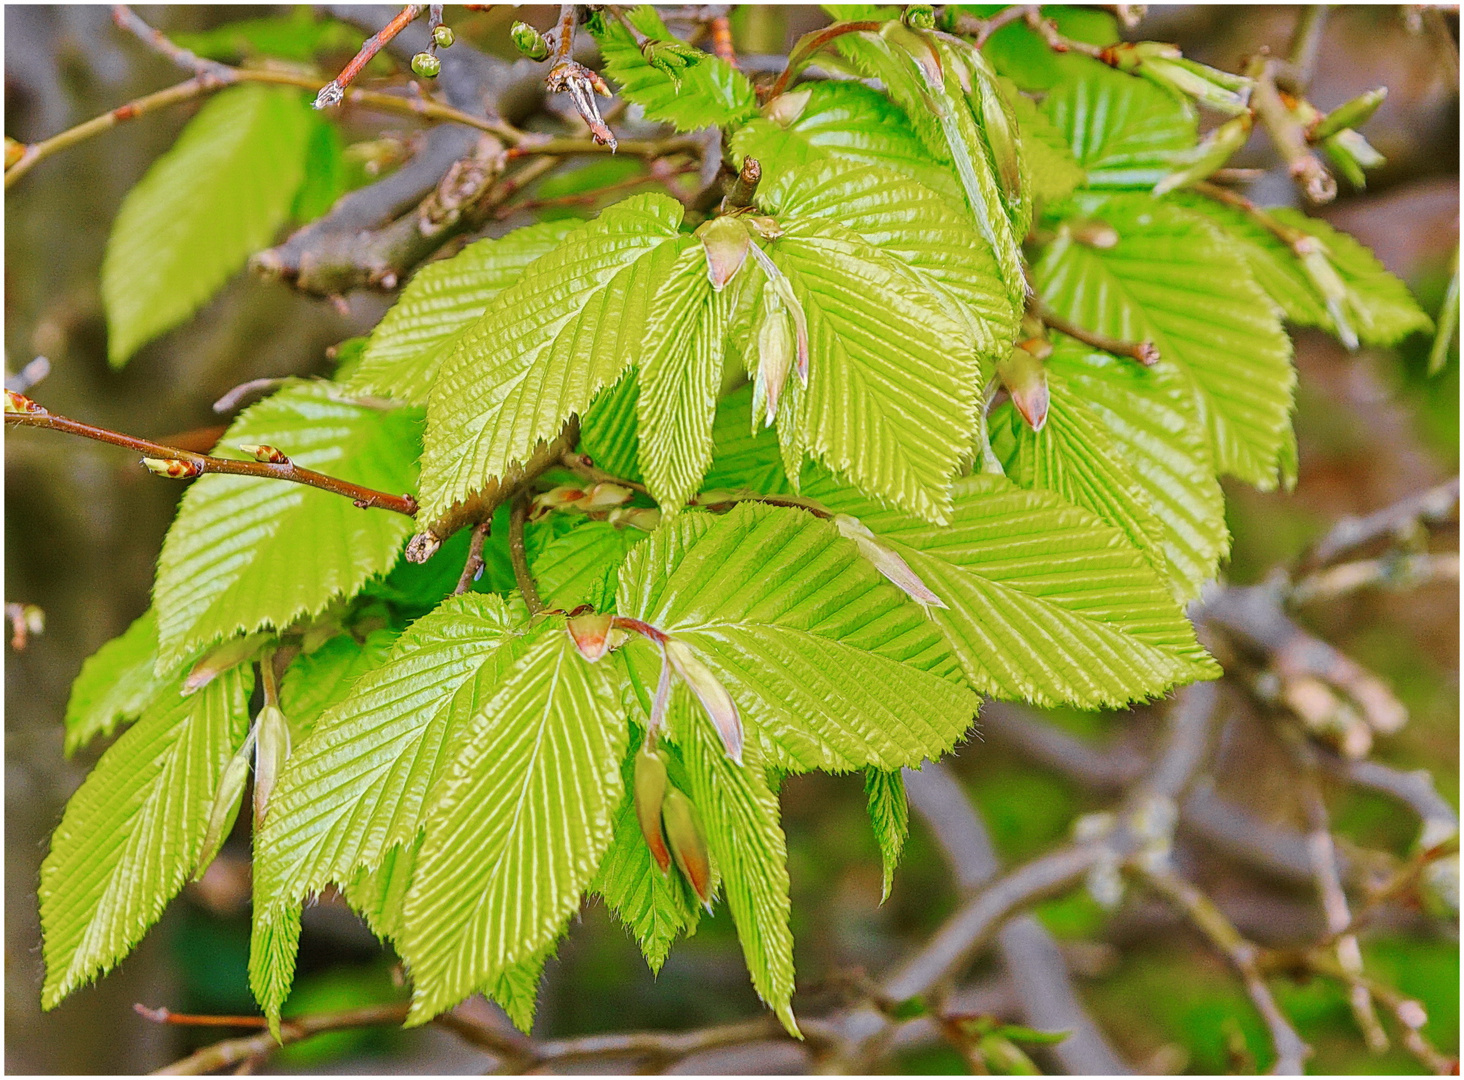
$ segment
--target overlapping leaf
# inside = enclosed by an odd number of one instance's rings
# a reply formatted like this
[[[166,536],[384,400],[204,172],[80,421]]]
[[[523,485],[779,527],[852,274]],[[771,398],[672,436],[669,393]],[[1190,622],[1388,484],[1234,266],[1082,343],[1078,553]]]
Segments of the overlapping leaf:
[[[571,610],[587,603],[599,611],[610,610],[617,588],[619,565],[626,553],[647,534],[634,527],[619,527],[606,521],[585,521],[530,548],[531,569],[546,607]]]
[[[1196,114],[1187,102],[1149,82],[1092,63],[1081,57],[1058,58],[1068,75],[1049,91],[1042,107],[1064,135],[1079,166],[1085,170],[1087,186],[1094,188],[1150,188],[1172,170],[1173,155],[1194,146],[1197,139]]]
[[[158,619],[160,673],[198,648],[220,638],[267,627],[283,628],[301,616],[317,613],[336,597],[352,595],[371,577],[389,570],[411,528],[410,518],[382,509],[361,510],[340,495],[266,478],[206,474],[189,488],[163,546],[153,597]],[[294,384],[244,412],[221,440],[220,451],[237,453],[238,444],[268,444],[281,450],[299,465],[392,494],[412,490],[419,415],[407,409],[385,412],[340,399],[331,384]]]
[[[65,752],[69,756],[96,737],[110,735],[120,723],[135,720],[162,685],[154,670],[157,652],[157,622],[155,610],[150,608],[122,634],[104,645],[86,661],[72,686],[65,714]]]
[[[397,635],[396,631],[382,629],[373,631],[361,642],[349,634],[338,634],[310,653],[297,656],[289,665],[281,682],[279,704],[297,735],[308,734],[321,714],[347,697],[356,680],[366,673],[382,665],[393,648]]]
[[[127,732],[107,751],[69,803],[41,869],[40,910],[46,973],[41,1002],[47,1010],[93,977],[109,970],[131,950],[196,868],[207,829],[209,814],[224,766],[246,734],[252,672],[235,667],[192,696],[182,697],[180,682],[164,688]]]
[[[1058,313],[1077,324],[1120,339],[1153,341],[1164,363],[1187,378],[1208,431],[1216,467],[1266,489],[1275,486],[1289,427],[1295,378],[1290,343],[1273,308],[1234,246],[1203,217],[1143,194],[1114,194],[1087,207],[1091,215],[1114,228],[1118,243],[1106,248],[1089,247],[1063,235],[1047,247],[1034,270],[1038,292]]]
[[[1029,165],[1034,198],[1043,203],[1054,203],[1064,198],[1087,181],[1087,173],[1075,157],[1066,138],[1047,112],[1037,106],[1032,100],[1008,85],[1008,98],[1012,102],[1022,136],[1022,148]]]
[[[883,877],[881,902],[888,899],[892,887],[893,879],[908,833],[909,808],[903,776],[898,770],[871,769],[866,770],[865,788],[870,821],[881,853]]]

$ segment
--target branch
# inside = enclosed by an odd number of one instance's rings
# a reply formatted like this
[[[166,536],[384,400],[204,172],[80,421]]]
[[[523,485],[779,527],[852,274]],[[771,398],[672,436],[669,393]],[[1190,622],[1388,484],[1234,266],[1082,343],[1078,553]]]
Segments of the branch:
[[[1304,124],[1285,104],[1275,83],[1274,62],[1259,57],[1253,64],[1250,74],[1253,80],[1250,102],[1255,115],[1266,129],[1273,144],[1287,165],[1289,175],[1312,203],[1321,204],[1332,201],[1337,195],[1336,181],[1308,143]]]
[[[530,571],[526,552],[524,530],[530,503],[527,490],[522,490],[516,497],[510,516],[509,551],[516,584],[525,601],[531,616],[536,615],[544,610],[544,604]]]
[[[981,48],[996,31],[1009,24],[1021,20],[1030,20],[1033,11],[1038,9],[1033,5],[1012,5],[986,18],[962,14],[956,15],[953,21],[952,28],[955,33],[972,36],[976,46]]]
[[[200,77],[227,78],[234,71],[226,65],[202,58],[173,42],[160,31],[150,26],[126,5],[113,5],[112,10],[113,21],[118,27],[131,33],[151,49],[157,52],[178,66]]]
[[[1154,366],[1161,358],[1161,354],[1152,341],[1131,342],[1109,337],[1100,333],[1080,327],[1059,316],[1039,300],[1034,306],[1038,319],[1050,328],[1092,347],[1116,356],[1129,358],[1146,367]]]
[[[1451,519],[1459,501],[1460,480],[1456,477],[1433,488],[1410,496],[1364,517],[1348,516],[1339,521],[1306,553],[1300,564],[1303,569],[1317,568],[1331,562],[1341,555],[1383,537],[1404,537],[1425,525],[1442,523]]]
[[[470,540],[469,551],[462,573],[454,590],[454,595],[460,595],[469,591],[473,583],[481,573],[485,565],[482,553],[485,542],[491,531],[491,520],[486,520],[474,526]]]
[[[365,41],[358,52],[347,64],[338,76],[319,90],[314,102],[314,109],[323,109],[340,104],[344,91],[378,52],[408,25],[421,15],[426,5],[407,5],[380,30]]]
[[[341,1012],[302,1017],[281,1021],[279,1041],[267,1030],[254,1035],[225,1040],[203,1048],[185,1058],[156,1071],[155,1075],[200,1075],[221,1070],[248,1060],[270,1054],[279,1047],[291,1044],[324,1032],[379,1025],[400,1025],[406,1018],[409,1006],[404,1004],[376,1005]]]
[[[360,508],[383,508],[411,517],[417,513],[417,502],[410,494],[392,495],[297,466],[282,454],[267,460],[245,461],[214,457],[155,443],[77,421],[52,413],[26,398],[7,392],[6,425],[48,428],[119,446],[144,454],[150,470],[165,475],[184,478],[213,473],[271,478],[302,484],[349,498]],[[23,411],[9,411],[18,400]]]

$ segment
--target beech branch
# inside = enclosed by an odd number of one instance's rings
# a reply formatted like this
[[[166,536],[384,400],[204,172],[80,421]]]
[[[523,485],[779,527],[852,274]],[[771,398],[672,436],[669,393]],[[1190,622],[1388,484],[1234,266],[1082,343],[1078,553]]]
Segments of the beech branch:
[[[1146,367],[1156,365],[1162,357],[1153,341],[1132,342],[1114,338],[1079,326],[1058,315],[1039,300],[1034,306],[1034,312],[1040,321],[1048,327],[1094,348],[1117,356],[1131,359]]]

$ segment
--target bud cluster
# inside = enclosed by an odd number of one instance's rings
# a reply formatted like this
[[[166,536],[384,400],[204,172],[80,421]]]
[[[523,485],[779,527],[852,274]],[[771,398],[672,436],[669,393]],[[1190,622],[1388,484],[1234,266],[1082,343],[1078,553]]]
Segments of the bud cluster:
[[[1252,79],[1222,71],[1183,57],[1178,46],[1157,42],[1122,42],[1103,50],[1100,59],[1119,70],[1138,75],[1175,93],[1193,98],[1218,110],[1237,116],[1248,108]]]
[[[600,482],[586,489],[571,485],[557,486],[536,496],[531,504],[529,521],[538,521],[555,511],[571,511],[584,513],[598,520],[607,520],[620,527],[632,526],[648,532],[656,528],[660,520],[660,510],[653,507],[634,507],[626,505],[633,495],[631,489],[614,483]]]
[[[707,55],[699,50],[676,40],[666,40],[647,38],[640,45],[640,50],[647,63],[653,68],[668,76],[679,90],[682,72],[698,64]]]
[[[709,851],[700,826],[696,809],[690,798],[669,780],[666,757],[653,744],[649,734],[634,759],[634,802],[638,823],[653,858],[663,875],[668,873],[672,861],[704,905],[710,909],[711,893],[711,872]]]

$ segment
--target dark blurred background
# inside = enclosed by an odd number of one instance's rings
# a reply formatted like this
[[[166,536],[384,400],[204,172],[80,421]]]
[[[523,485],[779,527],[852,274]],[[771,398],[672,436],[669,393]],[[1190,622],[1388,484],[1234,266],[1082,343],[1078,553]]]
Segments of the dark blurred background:
[[[36,873],[62,806],[102,747],[64,759],[61,721],[69,687],[83,660],[145,609],[159,546],[182,487],[147,476],[121,450],[28,430],[6,437],[5,598],[45,609],[45,633],[5,658],[6,1064],[8,1072],[148,1071],[223,1033],[158,1027],[133,1014],[133,1002],[197,1012],[249,1013],[247,847],[229,848],[200,886],[190,886],[120,969],[49,1014],[41,1014]],[[108,369],[98,275],[106,237],[123,195],[171,143],[196,106],[182,106],[106,133],[45,161],[5,196],[5,345],[8,372],[44,354],[53,368],[37,393],[49,408],[159,440],[219,423],[209,404],[230,387],[256,376],[327,373],[326,347],[372,326],[387,301],[358,293],[344,311],[242,273],[190,323],[143,348],[121,373]],[[1458,473],[1458,351],[1438,378],[1424,377],[1427,337],[1351,356],[1319,333],[1298,333],[1300,481],[1292,494],[1229,489],[1234,546],[1229,578],[1249,583],[1298,553],[1340,515],[1367,512]],[[1320,215],[1363,240],[1436,313],[1459,235],[1457,11],[1421,20],[1396,7],[1347,7],[1330,14],[1310,95],[1323,111],[1380,84],[1390,95],[1365,134],[1389,159],[1362,194],[1348,190]],[[1087,1004],[1126,1058],[1142,1071],[1225,1071],[1265,1045],[1260,1025],[1228,967],[1156,906],[1141,900],[1110,916],[1082,892],[1044,904],[1038,914],[1062,942]],[[876,973],[934,929],[957,900],[947,869],[917,821],[890,900],[881,907],[879,858],[865,819],[860,779],[806,776],[784,786],[800,986],[812,986],[858,967]],[[758,1008],[724,907],[651,978],[634,945],[598,902],[590,904],[548,970],[537,1025],[542,1034],[689,1026],[749,1015]],[[1401,767],[1431,769],[1447,799],[1458,805],[1458,587],[1449,582],[1405,593],[1368,592],[1308,611],[1309,627],[1388,679],[1413,715],[1407,728],[1384,741],[1377,757]],[[178,79],[175,69],[114,28],[105,6],[7,6],[5,13],[5,134],[29,143]],[[1075,816],[1107,802],[991,739],[974,738],[952,759],[1009,863],[1061,841]],[[388,957],[345,908],[325,903],[308,911],[294,1009],[314,1011],[400,997]],[[1377,931],[1364,948],[1371,970],[1429,1007],[1431,1036],[1445,1053],[1458,1054],[1458,935],[1406,924]],[[1298,15],[1293,7],[1155,7],[1129,36],[1177,42],[1190,57],[1233,71],[1262,45],[1284,54]],[[335,1071],[478,1071],[482,1055],[435,1029],[334,1034],[278,1055],[269,1067]],[[1306,885],[1284,889],[1199,848],[1189,864],[1249,933],[1314,933],[1317,915]],[[1312,1072],[1416,1071],[1400,1051],[1373,1057],[1362,1047],[1341,992],[1319,982],[1277,991],[1316,1053]],[[1332,801],[1337,831],[1355,846],[1406,854],[1417,824],[1388,801],[1337,790]],[[817,9],[766,9],[734,17],[743,50],[773,53],[825,18]],[[1226,750],[1224,783],[1242,783],[1251,801],[1274,798],[1276,821],[1294,818],[1279,765],[1247,754],[1244,737]],[[1156,729],[1153,715],[1051,713],[1050,722],[1095,740],[1143,747]],[[557,8],[447,14],[461,39],[506,56],[506,23],[516,16],[547,27]],[[139,14],[169,33],[206,30],[271,8],[140,7]],[[913,1072],[964,1071],[953,1050],[913,1049],[896,1063]],[[1293,187],[1273,168],[1251,191],[1263,206],[1296,202]],[[347,142],[378,137],[383,123],[345,127]],[[1259,139],[1237,165],[1273,166]],[[409,141],[411,124],[386,123]]]

